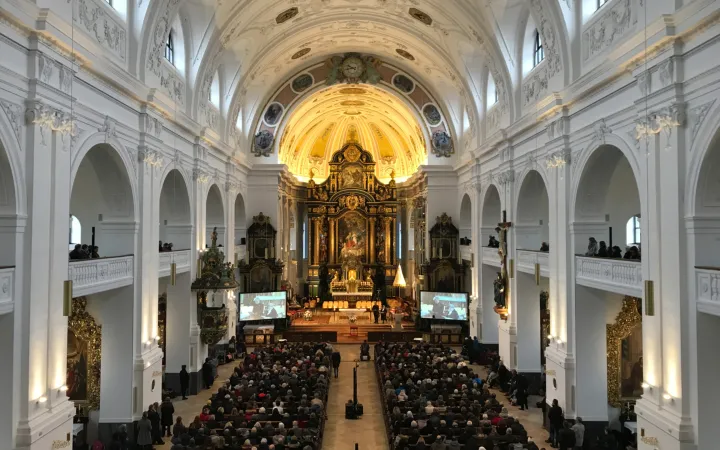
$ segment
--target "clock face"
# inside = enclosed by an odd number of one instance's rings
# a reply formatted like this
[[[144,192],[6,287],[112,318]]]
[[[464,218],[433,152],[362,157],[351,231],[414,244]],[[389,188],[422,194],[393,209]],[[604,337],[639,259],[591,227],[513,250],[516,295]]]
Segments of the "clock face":
[[[364,71],[364,62],[359,58],[355,57],[351,57],[342,62],[342,72],[345,77],[350,78],[359,78]]]

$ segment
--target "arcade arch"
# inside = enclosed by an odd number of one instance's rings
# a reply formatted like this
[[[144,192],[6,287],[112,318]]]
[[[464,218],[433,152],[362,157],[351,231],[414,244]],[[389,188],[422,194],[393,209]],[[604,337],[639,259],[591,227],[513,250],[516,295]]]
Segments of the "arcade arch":
[[[635,366],[642,368],[643,342],[642,334],[641,305],[638,299],[611,292],[575,284],[575,336],[568,336],[568,346],[573,339],[576,358],[576,414],[589,421],[610,420],[618,414],[618,401],[608,389],[608,372],[610,352],[608,346],[609,326],[614,326],[632,310],[632,317],[639,318],[626,338],[629,357],[633,360],[627,362],[628,367],[632,367],[633,374],[622,372],[618,375],[627,387],[628,397],[640,398],[641,392],[642,375],[637,380]],[[633,163],[622,149],[613,145],[605,144],[591,150],[583,162],[573,204],[573,222],[571,230],[575,254],[591,257],[609,257],[608,253],[600,249],[600,254],[589,255],[589,239],[594,237],[601,248],[606,247],[608,251],[615,245],[623,252],[626,241],[626,227],[628,219],[641,213],[640,191]],[[646,351],[653,351],[649,346]]]
[[[494,296],[493,282],[500,268],[483,263],[481,270],[481,276],[482,338],[482,342],[486,344],[499,344],[498,319],[498,315],[492,310],[495,305]],[[480,239],[483,246],[487,246],[490,235],[498,239],[498,234],[494,231],[502,217],[502,210],[500,193],[495,185],[489,185],[483,197],[481,227]]]
[[[689,232],[689,259],[690,265],[703,272],[703,276],[709,280],[717,279],[720,275],[717,256],[720,249],[720,181],[717,175],[720,168],[720,129],[718,129],[701,163],[697,185],[690,189],[694,189],[694,204],[693,231]],[[720,367],[720,358],[716,349],[717,343],[720,339],[720,317],[718,312],[707,307],[705,303],[699,303],[691,309],[691,318],[697,306],[697,372],[698,376],[697,391],[692,395],[697,395],[698,439],[698,448],[710,447],[720,440],[720,431],[712,418],[720,399],[720,393],[716,387],[716,374]],[[694,296],[700,301],[703,295],[713,297],[712,281],[708,281],[708,292],[701,292],[703,288],[699,287]],[[715,292],[720,287],[716,283]]]
[[[182,250],[192,248],[192,224],[191,205],[187,187],[185,180],[180,171],[176,169],[172,169],[167,175],[162,185],[160,197],[160,211],[159,234],[160,240],[164,243],[173,243],[173,250]]]
[[[514,226],[516,239],[516,249],[538,250],[543,242],[547,243],[549,239],[549,198],[545,182],[541,174],[535,170],[531,170],[524,177],[520,188],[516,204],[517,211],[514,217],[516,218]]]
[[[214,228],[217,228],[217,233],[218,237],[217,246],[224,245],[225,239],[225,218],[222,193],[216,184],[213,184],[208,191],[206,202],[206,248],[211,245],[211,235]]]
[[[472,205],[470,197],[468,194],[464,194],[461,201],[459,230],[461,239],[465,238],[470,239],[472,238]],[[461,245],[466,245],[470,245],[466,241],[465,244],[461,243]]]
[[[99,247],[98,252],[102,257],[126,255],[134,252],[136,223],[132,184],[128,170],[121,156],[112,145],[102,143],[92,146],[80,161],[71,183],[70,214],[78,218],[82,226],[81,243],[91,245],[94,231],[95,235],[95,245]]]
[[[235,245],[244,245],[246,240],[247,224],[247,219],[246,214],[245,203],[243,195],[239,193],[235,199]]]

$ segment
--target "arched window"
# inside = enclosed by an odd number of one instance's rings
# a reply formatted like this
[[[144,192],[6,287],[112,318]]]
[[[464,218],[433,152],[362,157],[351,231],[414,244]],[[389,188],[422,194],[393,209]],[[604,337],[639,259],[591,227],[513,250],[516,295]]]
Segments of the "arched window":
[[[640,215],[635,215],[628,220],[626,227],[626,244],[629,246],[636,245],[640,244],[641,240],[640,229]]]
[[[76,216],[72,215],[70,217],[69,244],[69,248],[70,250],[74,249],[74,244],[81,244],[82,239],[81,226],[79,219]]]
[[[111,6],[112,8],[113,4],[113,0],[105,0],[107,4]]]
[[[172,28],[169,33],[166,41],[165,52],[165,57],[174,67],[175,63],[174,36],[174,31]]]
[[[539,64],[544,60],[544,52],[541,34],[537,28],[534,34],[534,39],[533,62],[533,67],[535,67]]]
[[[597,0],[597,6],[596,10],[598,10],[610,0]]]
[[[487,100],[487,109],[489,109],[497,103],[499,99],[499,95],[496,84],[494,78],[492,74],[488,74]]]

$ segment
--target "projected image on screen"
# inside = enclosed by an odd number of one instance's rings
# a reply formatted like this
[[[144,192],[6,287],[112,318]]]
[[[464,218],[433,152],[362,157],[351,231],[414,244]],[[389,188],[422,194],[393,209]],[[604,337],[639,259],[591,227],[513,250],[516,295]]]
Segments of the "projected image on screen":
[[[239,319],[244,321],[261,320],[278,319],[286,317],[286,291],[279,292],[259,293],[243,293],[239,294]]]
[[[467,320],[467,293],[461,293],[421,292],[421,318],[428,319]]]

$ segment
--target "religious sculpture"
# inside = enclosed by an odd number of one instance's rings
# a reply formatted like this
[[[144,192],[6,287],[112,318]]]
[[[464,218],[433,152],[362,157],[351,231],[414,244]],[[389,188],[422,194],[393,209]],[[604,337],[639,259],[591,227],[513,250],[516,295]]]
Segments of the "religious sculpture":
[[[490,248],[499,248],[499,242],[494,236],[490,236],[489,239],[488,245],[486,245]]]
[[[217,231],[217,227],[214,227],[212,232],[211,235],[211,247],[217,247],[217,240],[218,236]]]
[[[501,272],[498,272],[496,278],[493,282],[494,292],[494,300],[497,307],[502,308],[506,308],[505,287],[505,280],[504,280]]]
[[[542,242],[540,250],[542,252],[549,252],[549,246],[547,242]]]
[[[594,256],[597,254],[599,246],[595,238],[590,236],[589,240],[588,249],[586,253],[585,252],[585,256]]]

